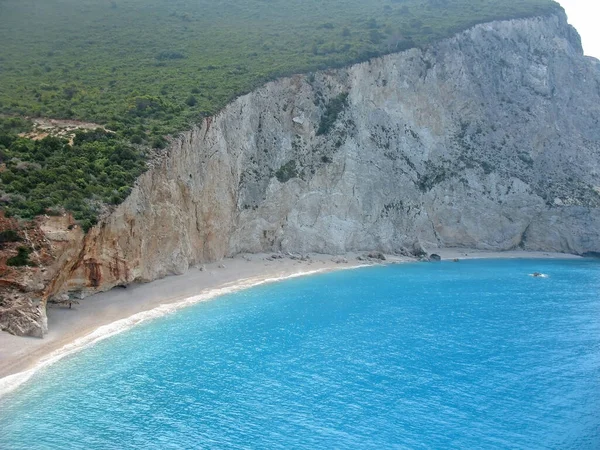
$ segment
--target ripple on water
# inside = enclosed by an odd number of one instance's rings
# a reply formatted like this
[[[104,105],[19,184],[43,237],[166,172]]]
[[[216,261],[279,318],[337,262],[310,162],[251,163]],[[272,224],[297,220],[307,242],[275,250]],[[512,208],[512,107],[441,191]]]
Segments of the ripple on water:
[[[511,261],[464,261],[459,264],[416,264],[362,269],[290,280],[229,295],[141,325],[74,355],[35,375],[26,385],[3,400],[0,410],[0,449],[48,448],[368,448],[600,448],[600,263],[588,261],[515,260]],[[544,279],[527,276],[534,271],[550,275]]]

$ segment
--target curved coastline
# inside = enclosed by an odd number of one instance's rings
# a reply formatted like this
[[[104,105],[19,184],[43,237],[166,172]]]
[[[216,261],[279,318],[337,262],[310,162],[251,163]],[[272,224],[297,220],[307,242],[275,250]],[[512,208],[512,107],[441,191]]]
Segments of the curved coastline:
[[[24,356],[29,361],[18,361],[19,353],[0,359],[0,398],[20,387],[39,371],[67,357],[106,339],[129,330],[135,326],[167,315],[196,304],[265,284],[306,276],[320,274],[336,270],[346,270],[367,267],[372,264],[359,263],[354,257],[354,262],[337,262],[331,256],[321,255],[308,262],[290,264],[291,260],[281,261],[285,264],[263,264],[263,273],[210,287],[200,287],[200,292],[194,295],[179,295],[165,298],[157,303],[149,302],[152,306],[148,309],[143,309],[131,315],[94,327],[76,331],[67,330],[63,332],[59,329],[57,334],[64,334],[64,339],[53,339],[45,345],[44,340],[14,337],[4,333],[0,334],[0,347],[4,347],[7,340],[21,341],[25,350],[30,343],[42,343],[32,357]],[[235,267],[229,268],[230,272],[236,270],[240,264],[250,266],[262,262],[259,260],[235,258],[228,261]],[[161,281],[165,284],[176,284],[181,277],[173,276],[144,285],[148,290],[155,284]],[[206,267],[207,275],[213,275],[215,270],[220,270],[221,263],[214,263]],[[114,290],[90,297],[83,302],[99,297],[109,297],[119,294]],[[390,263],[410,262],[410,258],[394,258]],[[203,273],[196,270],[183,276],[193,279],[194,272]],[[98,322],[102,323],[102,314],[98,314]],[[258,255],[262,259],[269,255]],[[215,279],[218,284],[220,276]],[[223,272],[229,269],[223,267]]]
[[[356,260],[357,254],[350,254],[342,258],[329,255],[313,255],[309,261],[282,259],[268,260],[269,255],[257,255],[241,256],[208,265],[203,270],[193,269],[181,276],[174,276],[125,290],[114,290],[84,299],[80,308],[71,310],[51,310],[49,316],[51,332],[47,339],[20,338],[0,332],[0,398],[20,387],[39,371],[69,356],[106,339],[126,331],[137,325],[172,313],[189,306],[257,286],[289,279],[334,271],[360,268],[372,265]],[[534,258],[573,259],[579,256],[551,253],[523,252],[490,252],[466,249],[442,249],[434,251],[446,259],[491,259]],[[415,258],[390,256],[385,263],[391,264],[414,262]]]

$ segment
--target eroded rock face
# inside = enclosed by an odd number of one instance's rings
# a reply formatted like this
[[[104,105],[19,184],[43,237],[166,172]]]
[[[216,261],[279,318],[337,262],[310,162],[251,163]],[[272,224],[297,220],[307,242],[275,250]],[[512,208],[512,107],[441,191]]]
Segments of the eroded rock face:
[[[36,304],[27,297],[18,297],[10,298],[0,298],[0,330],[5,331],[18,336],[28,336],[41,338],[48,330],[46,312],[45,306],[39,302]]]
[[[66,258],[46,293],[53,295],[74,289],[92,292],[135,281],[147,281],[188,270],[189,266],[242,252],[269,252],[274,251],[339,253],[350,251],[411,252],[443,246],[504,250],[517,248],[575,253],[600,252],[600,70],[596,61],[583,56],[578,34],[567,23],[564,14],[548,17],[483,24],[423,50],[415,49],[344,69],[279,80],[233,102],[223,112],[177,138],[165,158],[140,178],[130,197],[86,236],[72,258]],[[323,126],[323,117],[333,118],[331,126]]]
[[[16,220],[0,214],[0,232],[15,232],[18,238],[0,243],[0,330],[20,336],[42,337],[47,331],[46,302],[51,295],[56,282],[62,275],[61,271],[68,262],[78,259],[84,234],[70,215],[57,216],[41,216],[32,221],[20,223]],[[17,255],[20,246],[26,247],[30,252],[28,266],[13,267],[8,264],[9,258]]]

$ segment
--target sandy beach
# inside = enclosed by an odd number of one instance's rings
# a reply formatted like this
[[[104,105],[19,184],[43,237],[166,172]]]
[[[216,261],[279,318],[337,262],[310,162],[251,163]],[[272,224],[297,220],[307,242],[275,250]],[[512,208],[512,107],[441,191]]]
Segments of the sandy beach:
[[[268,282],[272,282],[292,277],[359,267],[372,263],[357,260],[358,253],[338,256],[310,254],[310,260],[302,261],[283,257],[274,259],[270,255],[259,254],[239,256],[203,266],[203,270],[192,268],[184,275],[168,277],[151,283],[120,288],[86,298],[73,308],[48,308],[49,332],[44,339],[16,337],[0,331],[0,395],[12,390],[27,380],[37,371],[87,346],[128,329],[137,324],[169,313],[181,308],[225,294]],[[435,251],[443,260],[454,259],[497,258],[579,258],[571,255],[512,251],[499,253],[465,249],[440,249]],[[402,263],[416,261],[412,258],[388,256],[385,263]]]

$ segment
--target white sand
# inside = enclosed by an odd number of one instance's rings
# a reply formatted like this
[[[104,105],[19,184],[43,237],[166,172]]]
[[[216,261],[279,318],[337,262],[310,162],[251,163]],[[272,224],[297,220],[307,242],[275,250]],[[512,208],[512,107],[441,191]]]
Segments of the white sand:
[[[441,256],[443,260],[462,259],[581,259],[580,256],[559,253],[543,252],[510,251],[502,252],[496,252],[483,250],[447,248],[434,250],[433,252]]]
[[[366,264],[357,260],[357,254],[349,254],[342,257],[335,257],[324,255],[311,255],[311,261],[298,261],[287,258],[270,261],[266,259],[269,255],[244,255],[207,265],[204,271],[195,268],[180,276],[173,276],[147,284],[131,286],[125,289],[116,289],[84,299],[72,309],[64,308],[48,308],[49,334],[43,339],[16,337],[0,331],[0,396],[14,389],[28,379],[38,370],[89,345],[126,330],[139,323],[156,318],[180,308],[224,294],[267,282],[271,282],[291,277],[335,270],[354,268]],[[463,249],[441,249],[436,251],[443,259],[504,258],[578,258],[570,255],[547,253],[515,252],[498,253]],[[412,258],[388,257],[388,263],[411,262]],[[347,262],[339,263],[340,258],[346,258]]]

